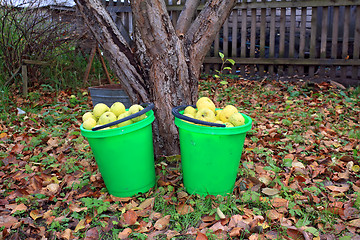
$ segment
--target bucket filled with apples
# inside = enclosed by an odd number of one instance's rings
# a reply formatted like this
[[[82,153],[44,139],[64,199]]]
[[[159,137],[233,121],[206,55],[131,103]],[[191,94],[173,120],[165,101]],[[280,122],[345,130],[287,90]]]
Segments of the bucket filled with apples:
[[[214,103],[207,97],[198,98],[196,105],[185,105],[176,107],[172,109],[172,113],[175,117],[175,124],[179,130],[179,135],[181,155],[181,162],[184,185],[188,193],[193,194],[198,194],[203,196],[210,195],[226,195],[232,193],[236,180],[246,134],[252,128],[252,119],[244,113],[239,112],[237,108],[232,105],[228,105],[221,109],[216,108]]]
[[[136,194],[146,192],[155,185],[155,177],[154,156],[152,134],[152,127],[151,125],[155,118],[152,110],[154,106],[152,103],[143,105],[135,104],[128,109],[120,102],[116,102],[109,106],[103,103],[96,104],[92,110],[85,113],[82,118],[83,122],[80,127],[82,135],[87,138],[107,189],[110,194],[117,197],[130,197]]]

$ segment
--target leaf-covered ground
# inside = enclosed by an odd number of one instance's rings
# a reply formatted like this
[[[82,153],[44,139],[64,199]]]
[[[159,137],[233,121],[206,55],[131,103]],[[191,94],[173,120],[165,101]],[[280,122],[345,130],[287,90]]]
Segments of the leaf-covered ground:
[[[309,239],[360,239],[360,146],[360,101],[359,89],[344,89],[334,84],[267,80],[251,81],[240,79],[220,81],[209,78],[200,82],[200,96],[210,96],[220,108],[231,103],[253,119],[253,127],[247,136],[233,194],[226,197],[216,196],[202,197],[186,193],[182,181],[180,156],[170,156],[156,159],[157,185],[148,192],[129,198],[117,198],[108,194],[87,141],[80,134],[81,115],[92,107],[90,98],[86,90],[54,92],[45,86],[39,86],[33,89],[26,100],[17,95],[8,99],[3,95],[0,118],[0,239]],[[26,111],[21,113],[17,108]]]

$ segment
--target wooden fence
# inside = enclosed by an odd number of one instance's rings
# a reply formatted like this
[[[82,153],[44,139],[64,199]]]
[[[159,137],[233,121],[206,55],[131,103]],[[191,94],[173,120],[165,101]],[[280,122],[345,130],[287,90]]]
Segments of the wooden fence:
[[[236,6],[222,28],[204,61],[204,72],[209,73],[219,70],[222,62],[219,56],[219,52],[224,53],[225,57],[235,60],[236,64],[232,69],[232,73],[244,76],[251,76],[267,74],[311,76],[317,75],[322,77],[341,78],[344,83],[348,79],[360,84],[360,62],[359,58],[360,40],[360,0],[304,0],[300,1],[282,0],[239,0]],[[114,19],[123,30],[129,31],[131,37],[132,27],[131,9],[128,2],[108,0],[103,0],[103,2]],[[183,7],[184,0],[168,1],[168,9],[174,23],[175,23]],[[205,1],[198,7],[200,11]]]

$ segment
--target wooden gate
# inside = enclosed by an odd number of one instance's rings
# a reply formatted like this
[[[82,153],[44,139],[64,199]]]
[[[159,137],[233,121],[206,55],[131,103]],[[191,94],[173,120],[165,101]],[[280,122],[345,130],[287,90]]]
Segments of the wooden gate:
[[[236,6],[222,28],[203,63],[205,73],[212,73],[216,70],[220,70],[222,62],[218,52],[222,52],[227,57],[235,60],[236,64],[232,69],[232,74],[250,77],[255,75],[276,74],[280,76],[295,75],[312,77],[316,75],[324,77],[341,78],[341,82],[355,81],[360,85],[360,62],[359,58],[360,40],[360,0],[304,0],[300,1],[290,0],[239,0]],[[102,0],[109,11],[117,22],[122,22],[123,28],[132,32],[132,20],[129,3],[125,1]],[[175,23],[183,7],[184,0],[172,1],[167,1],[168,9],[174,23]],[[200,11],[205,1],[203,1],[198,10]]]

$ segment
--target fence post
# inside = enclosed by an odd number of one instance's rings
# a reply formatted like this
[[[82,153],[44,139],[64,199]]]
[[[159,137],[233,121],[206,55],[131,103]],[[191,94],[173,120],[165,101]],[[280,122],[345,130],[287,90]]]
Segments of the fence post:
[[[24,64],[22,66],[22,70],[23,86],[23,96],[26,97],[28,93],[28,81],[27,70],[27,66],[28,65]]]

